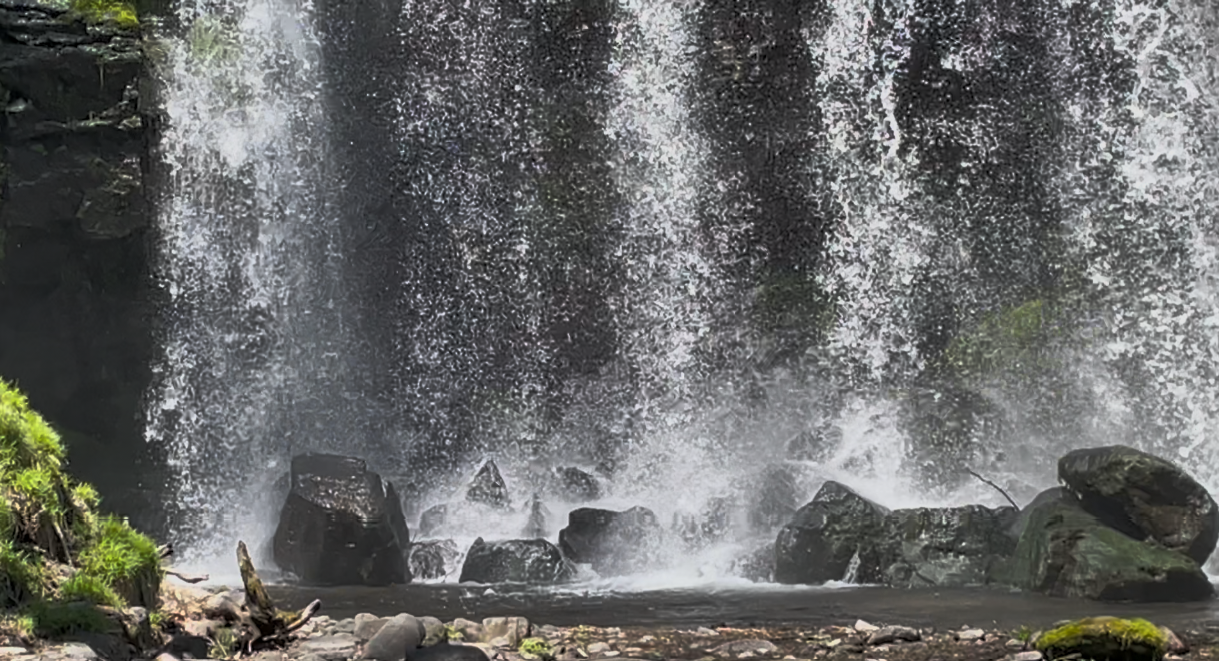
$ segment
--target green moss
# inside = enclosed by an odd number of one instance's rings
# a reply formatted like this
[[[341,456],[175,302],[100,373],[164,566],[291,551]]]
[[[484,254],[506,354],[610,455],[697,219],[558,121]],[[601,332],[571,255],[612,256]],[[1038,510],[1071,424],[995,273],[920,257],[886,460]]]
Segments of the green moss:
[[[1037,649],[1051,659],[1079,653],[1083,658],[1098,661],[1114,660],[1121,661],[1161,660],[1167,651],[1168,641],[1163,632],[1155,625],[1143,619],[1122,619],[1110,617],[1094,617],[1072,622],[1047,632],[1039,638],[1036,645]]]
[[[1017,369],[1042,365],[1045,359],[1042,350],[1046,340],[1045,334],[1048,324],[1048,313],[1042,300],[1034,300],[986,317],[972,331],[962,334],[951,342],[944,354],[944,359],[951,371],[961,376],[974,376],[992,374],[1007,369]]]
[[[520,653],[524,658],[531,659],[550,659],[554,657],[552,648],[548,642],[542,638],[533,637],[522,640],[518,648]]]
[[[126,0],[70,0],[69,6],[72,13],[82,18],[89,23],[112,23],[120,27],[130,29],[138,28],[140,24],[134,5]]]
[[[239,641],[237,636],[231,628],[226,627],[217,629],[211,642],[208,653],[209,657],[215,659],[230,659],[235,657],[239,646]]]
[[[459,641],[464,637],[462,631],[450,624],[446,624],[444,627],[444,640],[451,641]]]
[[[33,632],[39,636],[52,638],[77,633],[106,633],[115,631],[118,625],[91,604],[79,602],[54,602],[41,601],[30,603],[22,613],[30,620]]]

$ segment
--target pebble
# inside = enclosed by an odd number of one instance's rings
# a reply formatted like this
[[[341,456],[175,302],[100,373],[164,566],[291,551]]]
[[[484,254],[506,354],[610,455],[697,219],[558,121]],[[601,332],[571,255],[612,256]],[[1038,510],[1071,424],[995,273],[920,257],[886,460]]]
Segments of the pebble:
[[[870,633],[879,629],[880,627],[867,622],[860,619],[856,621],[853,627],[857,632],[864,633]]]
[[[964,642],[978,641],[984,638],[986,632],[980,629],[967,629],[957,633],[957,640]]]
[[[587,649],[589,654],[598,654],[607,652],[612,648],[607,642],[596,642],[589,645]]]
[[[1011,661],[1041,661],[1043,657],[1042,653],[1033,649],[1032,651],[1026,651],[1015,654],[1011,657]]]

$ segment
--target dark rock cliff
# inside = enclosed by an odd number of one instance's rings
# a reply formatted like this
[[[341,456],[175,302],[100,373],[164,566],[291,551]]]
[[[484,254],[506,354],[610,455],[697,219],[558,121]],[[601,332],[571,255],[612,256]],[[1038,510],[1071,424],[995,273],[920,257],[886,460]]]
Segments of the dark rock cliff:
[[[150,131],[139,100],[144,63],[140,33],[110,25],[88,25],[64,11],[0,0],[0,231],[0,377],[17,382],[63,434],[69,450],[71,472],[96,484],[110,507],[137,517],[143,510],[140,487],[148,461],[141,435],[140,400],[147,383],[151,341],[147,241],[152,216],[145,189]]]

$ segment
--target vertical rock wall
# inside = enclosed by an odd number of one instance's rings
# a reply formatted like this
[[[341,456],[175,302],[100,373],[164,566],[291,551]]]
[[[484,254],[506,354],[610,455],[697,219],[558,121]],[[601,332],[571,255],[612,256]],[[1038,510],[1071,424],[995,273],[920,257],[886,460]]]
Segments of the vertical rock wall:
[[[69,448],[72,474],[97,484],[110,507],[131,515],[147,510],[137,497],[146,460],[140,420],[140,400],[147,381],[151,340],[146,251],[152,212],[144,194],[149,126],[141,112],[139,89],[144,66],[140,33],[106,25],[90,25],[62,11],[0,0],[0,207],[0,376],[17,382],[62,433]]]

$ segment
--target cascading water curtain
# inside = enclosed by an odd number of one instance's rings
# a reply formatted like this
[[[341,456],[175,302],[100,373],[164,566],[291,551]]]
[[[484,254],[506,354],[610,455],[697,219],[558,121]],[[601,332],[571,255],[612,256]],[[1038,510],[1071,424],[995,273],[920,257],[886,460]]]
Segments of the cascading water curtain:
[[[309,0],[230,0],[210,3],[185,3],[177,10],[183,33],[163,36],[165,54],[159,66],[164,122],[158,153],[164,171],[155,276],[163,292],[161,350],[149,403],[147,437],[166,455],[170,471],[171,530],[188,563],[222,575],[232,575],[234,542],[240,538],[258,548],[273,531],[275,480],[284,473],[289,450],[314,444],[331,432],[343,380],[340,356],[342,294],[337,271],[337,232],[326,208],[326,152],[318,55]]]

